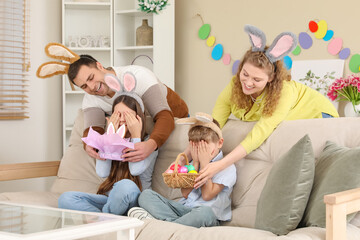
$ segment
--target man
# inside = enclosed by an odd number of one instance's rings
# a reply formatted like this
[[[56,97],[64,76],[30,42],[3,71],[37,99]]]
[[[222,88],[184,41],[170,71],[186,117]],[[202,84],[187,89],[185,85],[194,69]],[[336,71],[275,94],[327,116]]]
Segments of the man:
[[[174,117],[184,118],[188,116],[188,109],[186,104],[176,93],[159,81],[153,72],[146,68],[134,65],[110,68],[105,68],[95,59],[88,55],[81,55],[78,60],[70,64],[68,71],[69,80],[87,93],[84,97],[83,103],[84,119],[84,136],[87,136],[90,126],[101,134],[105,132],[104,128],[106,123],[105,116],[111,114],[113,101],[116,97],[116,91],[108,86],[104,79],[106,74],[112,74],[116,76],[122,85],[124,84],[124,74],[131,74],[136,81],[134,92],[142,98],[146,110],[154,120],[154,128],[148,140],[135,144],[135,149],[126,151],[123,156],[128,161],[140,161],[144,159],[165,142],[174,128]],[[85,149],[89,156],[97,159],[101,159],[95,148],[85,145]]]

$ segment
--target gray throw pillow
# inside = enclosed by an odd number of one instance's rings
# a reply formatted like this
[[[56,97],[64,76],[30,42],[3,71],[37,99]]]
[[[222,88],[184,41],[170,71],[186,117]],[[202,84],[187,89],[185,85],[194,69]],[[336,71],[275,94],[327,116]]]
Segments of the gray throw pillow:
[[[325,195],[360,187],[360,147],[352,148],[339,146],[333,142],[327,141],[324,149],[316,163],[315,168],[315,173],[314,184],[304,216],[301,226],[309,226],[326,227],[326,207],[323,200]],[[347,220],[349,222],[355,214],[349,214]]]
[[[278,235],[284,235],[295,229],[301,220],[308,201],[313,183],[315,168],[315,160],[311,142],[309,136],[305,135],[286,153],[274,164],[270,172],[258,202],[255,225],[255,228],[270,231]]]

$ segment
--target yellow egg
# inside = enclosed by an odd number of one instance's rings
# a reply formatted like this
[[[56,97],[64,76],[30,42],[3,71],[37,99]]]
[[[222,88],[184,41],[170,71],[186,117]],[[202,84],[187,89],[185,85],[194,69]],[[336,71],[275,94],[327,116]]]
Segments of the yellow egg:
[[[197,174],[197,171],[193,170],[192,170],[187,173],[193,173]]]

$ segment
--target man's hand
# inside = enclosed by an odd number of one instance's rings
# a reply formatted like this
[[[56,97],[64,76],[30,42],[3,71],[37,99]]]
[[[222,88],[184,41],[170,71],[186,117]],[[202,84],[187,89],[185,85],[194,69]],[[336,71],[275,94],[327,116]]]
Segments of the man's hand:
[[[134,145],[135,149],[130,149],[128,148],[124,150],[124,154],[121,156],[126,159],[124,161],[132,162],[136,162],[141,161],[148,157],[152,152],[156,150],[157,146],[155,141],[152,139],[148,139],[147,141],[143,142],[135,143]]]
[[[105,160],[104,158],[100,158],[100,157],[96,149],[88,145],[86,145],[85,150],[89,156],[96,159]]]

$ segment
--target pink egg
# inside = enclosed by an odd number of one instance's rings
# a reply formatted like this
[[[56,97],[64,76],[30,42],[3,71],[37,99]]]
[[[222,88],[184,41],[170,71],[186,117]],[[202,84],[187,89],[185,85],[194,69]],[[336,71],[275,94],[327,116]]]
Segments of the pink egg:
[[[170,169],[168,169],[164,172],[167,173],[173,173],[174,171]]]
[[[188,171],[189,170],[185,167],[183,166],[179,168],[178,171],[180,173],[187,173]]]

